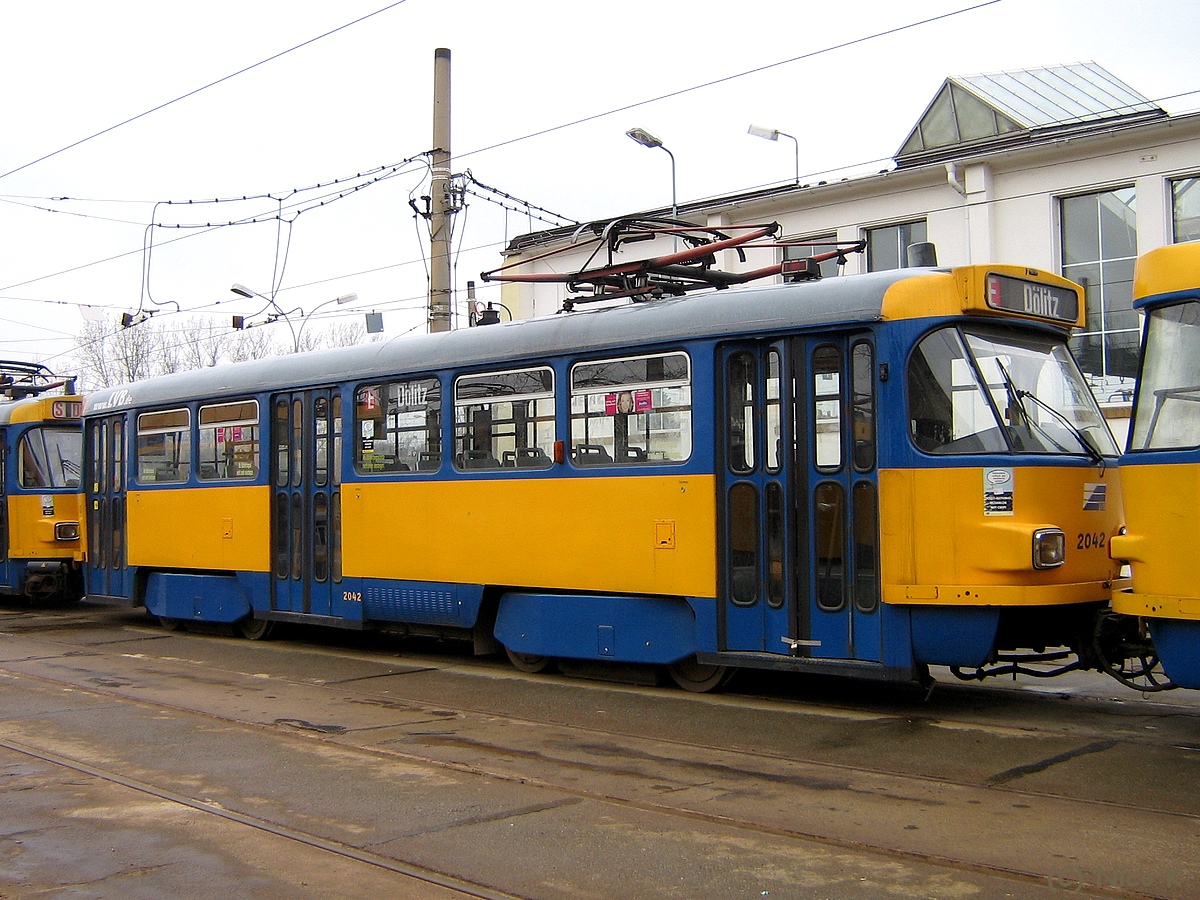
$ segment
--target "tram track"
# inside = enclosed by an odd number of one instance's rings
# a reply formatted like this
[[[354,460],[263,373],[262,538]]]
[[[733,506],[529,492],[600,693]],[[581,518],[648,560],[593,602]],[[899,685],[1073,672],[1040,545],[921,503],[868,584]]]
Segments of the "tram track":
[[[209,801],[146,783],[125,775],[0,737],[0,748],[67,770],[81,774],[164,801],[186,807],[217,818],[354,862],[367,865],[480,900],[527,900],[516,895],[491,889],[484,885],[469,883],[457,878],[332,841],[325,838],[250,816]]]
[[[404,736],[389,741],[368,740],[372,727],[337,726],[295,718],[265,720],[137,696],[131,681],[119,679],[81,684],[79,678],[37,678],[61,685],[239,725],[281,731],[460,774],[533,786],[562,795],[673,818],[730,827],[749,833],[806,841],[943,867],[952,871],[994,875],[1030,884],[1044,884],[1053,874],[1030,867],[991,865],[952,854],[919,852],[881,842],[850,839],[818,829],[797,828],[663,800],[688,797],[712,785],[753,783],[789,787],[838,786],[856,779],[888,779],[892,798],[915,800],[933,788],[981,792],[1014,800],[1070,804],[1081,818],[1137,813],[1194,822],[1198,816],[1136,803],[1119,803],[1013,786],[1026,772],[1014,767],[1009,777],[990,781],[917,774],[883,767],[840,764],[702,742],[653,737],[654,753],[630,744],[646,740],[629,728],[606,728],[498,712],[494,705],[457,702],[452,712],[426,698],[398,695],[405,676],[432,672],[558,688],[563,679],[534,678],[467,662],[406,658],[404,672],[338,679],[291,678],[246,671],[176,654],[132,654],[114,647],[164,637],[154,629],[127,625],[134,638],[89,643],[85,653],[109,670],[132,660],[166,678],[174,665],[180,678],[203,667],[208,683],[234,686],[249,678],[276,691],[291,688],[337,695],[333,701],[406,713]],[[839,721],[866,723],[903,717],[877,709],[847,707],[797,708],[795,702],[759,697],[730,697],[666,694],[667,699],[707,707],[822,716]],[[570,749],[555,756],[523,747],[520,741],[492,742],[459,734],[468,718],[502,720],[506,728],[519,731],[570,732],[570,741],[549,744]],[[973,722],[965,719],[927,723],[920,727],[1085,741],[1103,731],[1098,725],[1093,734]],[[283,643],[253,648],[285,656],[294,650],[375,665],[395,663],[372,654],[327,647],[291,647]],[[654,800],[644,790],[593,790],[580,784],[656,782]],[[227,813],[199,799],[168,791],[154,794],[218,816]],[[280,834],[337,853],[344,849],[319,837],[282,827]],[[82,663],[79,645],[61,639],[58,632],[46,635],[46,640],[67,645],[72,664]],[[649,694],[645,688],[601,684],[593,686],[634,696]],[[38,749],[5,740],[0,746],[38,754]],[[280,826],[248,817],[244,824],[269,830]],[[87,763],[59,757],[53,761],[86,771]],[[1081,755],[1073,753],[1028,770],[1040,770]],[[120,773],[97,770],[94,774],[123,784]],[[800,765],[804,775],[780,771]],[[129,785],[153,793],[153,784]],[[1086,752],[1102,753],[1112,748],[1106,745]],[[383,680],[391,685],[384,694],[378,689]],[[1128,896],[1159,896],[1135,891]],[[370,853],[361,861],[373,864]]]

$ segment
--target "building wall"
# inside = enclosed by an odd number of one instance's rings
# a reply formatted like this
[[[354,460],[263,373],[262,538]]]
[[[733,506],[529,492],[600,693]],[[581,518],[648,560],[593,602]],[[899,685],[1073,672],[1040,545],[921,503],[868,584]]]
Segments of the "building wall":
[[[956,161],[953,174],[941,163],[760,195],[738,195],[680,206],[680,218],[719,226],[778,221],[785,237],[798,238],[832,234],[845,241],[860,240],[868,228],[924,218],[940,264],[1011,263],[1060,272],[1062,263],[1059,198],[1132,185],[1136,186],[1138,253],[1169,243],[1171,232],[1170,179],[1200,173],[1200,114],[1123,128]],[[562,284],[511,284],[504,287],[503,301],[516,317],[556,314],[569,294]],[[529,265],[524,271],[572,271],[582,266],[591,248],[583,248]],[[779,249],[749,250],[747,262],[739,264],[733,251],[725,251],[721,266],[736,271],[768,265],[782,256]],[[634,244],[618,258],[621,262],[671,252],[670,240]],[[505,263],[539,255],[564,242],[536,242],[523,254],[510,254]],[[851,256],[846,273],[866,271],[866,256]],[[669,215],[664,209],[648,214]]]

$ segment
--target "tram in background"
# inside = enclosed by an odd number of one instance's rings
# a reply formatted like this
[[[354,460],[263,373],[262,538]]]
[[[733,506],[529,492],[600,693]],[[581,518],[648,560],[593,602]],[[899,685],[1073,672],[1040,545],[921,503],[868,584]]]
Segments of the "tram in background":
[[[1200,576],[1196,568],[1196,549],[1200,544],[1200,242],[1164,246],[1138,258],[1134,278],[1134,306],[1145,314],[1140,371],[1127,450],[1121,461],[1128,532],[1112,539],[1111,555],[1131,564],[1132,590],[1113,594],[1113,612],[1135,617],[1145,624],[1163,670],[1175,685],[1200,689]]]
[[[146,380],[89,395],[85,405],[90,599],[144,606],[166,624],[227,621],[257,639],[279,621],[468,637],[480,653],[504,649],[518,669],[538,672],[560,659],[662,665],[687,690],[712,690],[739,666],[894,680],[926,680],[929,665],[951,666],[968,678],[1009,671],[1055,647],[1079,657],[1069,666],[1094,666],[1094,630],[1119,570],[1104,547],[1122,521],[1117,447],[1065,343],[1082,320],[1081,289],[1056,275],[1013,266],[920,268],[715,292],[262,360]]]
[[[82,398],[74,393],[74,379],[58,379],[41,364],[1,361],[0,366],[0,546],[0,594],[21,596],[40,601],[77,601],[83,594],[82,560],[85,555],[80,526],[83,520],[82,455]]]

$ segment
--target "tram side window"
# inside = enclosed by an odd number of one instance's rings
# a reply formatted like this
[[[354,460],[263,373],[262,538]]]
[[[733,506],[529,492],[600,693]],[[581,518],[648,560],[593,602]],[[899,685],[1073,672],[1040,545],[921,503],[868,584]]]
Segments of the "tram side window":
[[[692,451],[692,413],[690,361],[683,352],[575,364],[571,372],[570,418],[571,432],[571,457],[576,466],[665,463],[688,460]]]
[[[907,392],[910,435],[915,445],[924,452],[937,454],[1006,452],[1007,443],[997,427],[996,420],[957,330],[945,327],[928,335],[920,343],[909,360]]]
[[[436,471],[441,466],[441,392],[439,379],[429,377],[402,381],[374,383],[360,386],[356,392],[356,423],[355,466],[357,471],[364,474]]]
[[[26,431],[20,438],[18,454],[20,485],[26,488],[58,488],[77,487],[80,483],[83,454],[83,432],[76,429],[34,427]]]
[[[198,449],[198,475],[201,480],[235,479],[252,479],[258,475],[260,451],[259,409],[257,401],[251,399],[215,405],[203,406],[199,408]]]
[[[190,435],[190,411],[185,408],[138,415],[137,442],[137,465],[138,481],[142,483],[173,483],[184,482],[189,478],[191,450]]]
[[[554,372],[548,367],[530,369],[459,376],[455,382],[455,467],[460,470],[497,469],[544,469],[552,466],[555,434],[554,423]]]

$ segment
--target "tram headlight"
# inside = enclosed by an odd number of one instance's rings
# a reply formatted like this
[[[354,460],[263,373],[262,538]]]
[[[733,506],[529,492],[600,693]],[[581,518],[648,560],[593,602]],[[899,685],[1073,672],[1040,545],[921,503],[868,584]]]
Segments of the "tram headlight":
[[[1053,528],[1035,530],[1033,537],[1033,549],[1032,560],[1035,569],[1050,569],[1063,565],[1065,558],[1065,551],[1066,541],[1065,534],[1061,529]]]
[[[57,522],[54,528],[55,539],[59,541],[74,541],[79,539],[80,535],[80,528],[78,522]]]

